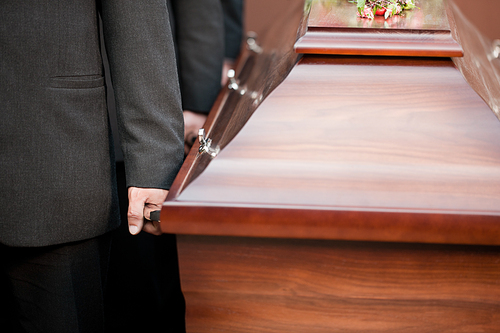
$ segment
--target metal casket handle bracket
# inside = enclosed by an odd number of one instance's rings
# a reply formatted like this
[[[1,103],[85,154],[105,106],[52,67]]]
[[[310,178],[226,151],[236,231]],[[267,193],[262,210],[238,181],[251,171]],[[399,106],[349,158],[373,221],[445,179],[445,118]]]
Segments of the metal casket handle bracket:
[[[239,82],[235,77],[235,71],[234,69],[230,69],[227,74],[228,80],[229,80],[228,87],[231,90],[233,90],[237,92],[241,95],[245,95],[246,91],[246,89],[240,86]]]
[[[203,128],[201,128],[198,133],[198,137],[200,145],[198,151],[201,154],[205,153],[209,154],[212,158],[216,157],[220,150],[218,146],[214,148],[211,147],[212,140],[209,138],[205,138],[205,132]]]
[[[228,86],[229,89],[232,90],[238,91],[239,89],[239,83],[237,79],[235,77],[235,70],[233,69],[229,69],[227,75],[229,81]]]

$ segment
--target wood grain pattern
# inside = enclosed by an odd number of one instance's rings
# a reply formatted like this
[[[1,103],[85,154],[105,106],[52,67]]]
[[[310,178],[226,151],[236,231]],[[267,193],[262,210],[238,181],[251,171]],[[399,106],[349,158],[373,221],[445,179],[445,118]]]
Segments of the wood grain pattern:
[[[259,2],[254,0],[251,5],[261,19],[258,34],[252,33],[252,37],[256,39],[260,52],[253,51],[248,47],[243,46],[234,68],[239,89],[233,90],[226,86],[222,88],[211,110],[205,123],[206,137],[212,139],[212,146],[222,149],[228,144],[241,129],[260,104],[282,81],[297,62],[300,56],[293,51],[293,45],[305,29],[305,23],[303,15],[303,0],[286,0],[286,6],[281,6],[278,2],[271,4],[264,1]],[[173,199],[202,172],[211,160],[211,156],[198,154],[199,141],[197,140],[181,169],[177,177],[178,180],[172,186],[168,200]],[[246,45],[246,39],[242,42]]]
[[[500,224],[500,122],[484,102],[469,86],[449,59],[407,58],[332,57],[305,56],[285,80],[262,104],[238,135],[196,180],[172,201],[166,202],[162,214],[173,221],[163,226],[165,232],[188,233],[210,230],[211,234],[238,235],[254,230],[260,236],[279,237],[278,232],[284,237],[317,237],[320,232],[324,238],[353,237],[358,240],[407,241],[485,244],[498,244]],[[294,214],[304,216],[300,210],[313,211],[310,219],[293,219]],[[184,209],[191,206],[207,207],[205,213]],[[252,214],[247,214],[243,208],[256,208]],[[274,226],[269,220],[280,221]]]
[[[178,241],[183,288],[187,303],[187,332],[336,332],[497,332],[500,328],[500,253],[497,247],[457,246],[319,241],[223,237],[181,236]]]
[[[221,207],[221,205],[177,205],[166,209],[168,221],[175,220],[162,227],[170,233],[200,235],[269,237],[311,239],[326,239],[372,241],[460,244],[500,245],[500,236],[498,216],[466,215],[460,212],[447,214],[423,212],[402,213],[398,212],[355,211],[353,208],[335,211],[322,206],[316,209],[295,207],[267,208],[261,206],[235,207]],[[184,223],[176,222],[180,220]]]

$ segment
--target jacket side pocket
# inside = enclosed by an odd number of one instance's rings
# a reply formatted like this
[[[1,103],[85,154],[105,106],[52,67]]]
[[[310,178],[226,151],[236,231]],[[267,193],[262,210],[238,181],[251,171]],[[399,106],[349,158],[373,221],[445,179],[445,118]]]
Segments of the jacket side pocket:
[[[104,77],[100,75],[85,75],[83,76],[65,76],[51,77],[49,82],[50,82],[49,86],[52,88],[75,89],[84,89],[95,88],[104,86]]]

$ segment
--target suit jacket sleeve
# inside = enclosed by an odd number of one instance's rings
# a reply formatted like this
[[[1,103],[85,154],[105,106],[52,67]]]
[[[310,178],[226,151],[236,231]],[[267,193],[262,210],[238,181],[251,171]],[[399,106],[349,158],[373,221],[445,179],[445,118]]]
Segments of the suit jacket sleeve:
[[[146,1],[128,0],[101,0],[101,13],[104,37],[115,95],[117,118],[126,171],[127,186],[131,186],[169,189],[183,161],[183,118],[174,49],[168,14],[165,1],[151,0]]]
[[[224,56],[224,23],[220,0],[172,0],[171,4],[174,12],[175,40],[177,44],[181,92],[183,109],[191,111],[205,113],[209,112],[220,90],[222,67]]]

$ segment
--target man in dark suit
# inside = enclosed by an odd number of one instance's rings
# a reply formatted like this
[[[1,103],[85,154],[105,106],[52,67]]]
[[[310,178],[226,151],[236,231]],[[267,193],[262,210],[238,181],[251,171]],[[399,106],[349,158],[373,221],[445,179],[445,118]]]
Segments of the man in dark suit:
[[[197,134],[199,129],[203,127],[206,118],[221,88],[222,65],[224,54],[224,24],[223,11],[220,0],[170,0],[171,15],[176,46],[179,71],[179,76],[185,124],[185,154],[188,153]]]
[[[159,226],[143,219],[161,206],[183,160],[183,121],[173,44],[165,1],[105,0],[82,0],[14,1],[0,0],[0,105],[1,111],[0,134],[0,303],[10,311],[2,314],[2,329],[35,332],[103,332],[103,289],[109,245],[108,232],[119,225],[119,214],[112,147],[108,123],[99,39],[98,14],[101,16],[115,94],[120,133],[124,157],[129,197],[128,221],[130,233],[137,234],[142,230],[159,234]]]

